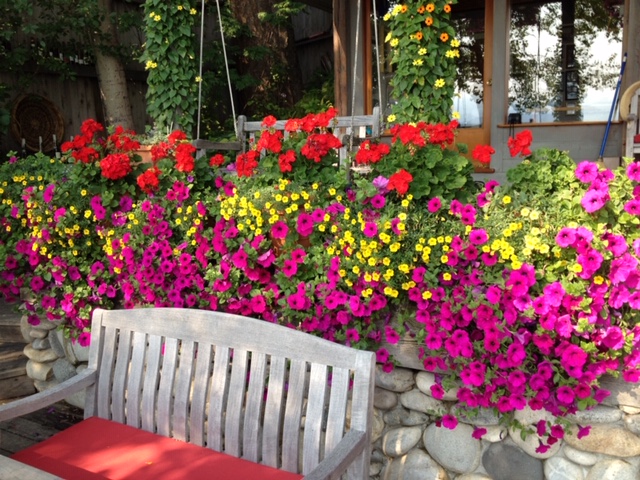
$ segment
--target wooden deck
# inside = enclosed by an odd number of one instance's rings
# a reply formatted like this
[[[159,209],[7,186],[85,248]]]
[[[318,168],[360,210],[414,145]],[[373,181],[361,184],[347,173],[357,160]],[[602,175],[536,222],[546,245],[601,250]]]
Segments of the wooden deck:
[[[82,420],[83,416],[83,411],[64,402],[60,402],[49,408],[37,411],[31,414],[4,422],[0,422],[0,455],[9,456],[16,452],[42,441]]]

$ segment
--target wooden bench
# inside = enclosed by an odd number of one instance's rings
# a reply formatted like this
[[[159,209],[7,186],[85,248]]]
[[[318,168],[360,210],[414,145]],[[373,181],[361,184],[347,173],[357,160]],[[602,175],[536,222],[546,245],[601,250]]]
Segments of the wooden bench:
[[[331,123],[331,132],[343,143],[343,147],[339,149],[339,157],[342,165],[346,159],[349,153],[350,144],[357,145],[366,138],[379,138],[381,134],[380,115],[379,107],[375,106],[371,115],[337,116]],[[245,152],[247,146],[256,141],[256,134],[263,130],[262,121],[247,121],[246,116],[239,116],[237,124],[239,141],[235,142],[216,143],[205,140],[194,140],[194,145],[198,150],[198,156],[203,156],[205,150],[216,150]],[[276,130],[284,131],[284,127],[288,120],[278,120],[274,126]]]
[[[86,388],[85,420],[18,454],[12,458],[66,479],[122,478],[185,479],[211,478],[230,479],[329,479],[338,478],[361,479],[369,477],[370,439],[373,405],[375,354],[357,350],[285,327],[250,318],[209,311],[166,308],[94,311],[88,369],[52,389],[0,406],[0,421],[36,411]]]

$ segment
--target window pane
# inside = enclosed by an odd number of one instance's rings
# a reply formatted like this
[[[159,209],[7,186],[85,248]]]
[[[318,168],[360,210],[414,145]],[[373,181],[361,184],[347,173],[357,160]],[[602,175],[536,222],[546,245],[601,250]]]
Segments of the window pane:
[[[612,103],[620,69],[621,53],[623,0],[591,0],[533,1],[513,0],[510,30],[510,50],[509,113],[519,113],[522,123],[594,121],[607,121]]]

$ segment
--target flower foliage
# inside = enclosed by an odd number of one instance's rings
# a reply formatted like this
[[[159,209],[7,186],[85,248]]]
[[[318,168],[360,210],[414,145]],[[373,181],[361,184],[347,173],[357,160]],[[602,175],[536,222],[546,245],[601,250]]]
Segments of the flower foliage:
[[[26,287],[33,295],[29,321],[55,321],[75,340],[88,343],[90,311],[97,306],[172,306],[212,309],[257,317],[375,352],[385,371],[395,366],[388,349],[405,334],[417,339],[424,368],[437,373],[434,397],[452,389],[465,416],[484,408],[498,412],[504,422],[515,424],[514,413],[524,408],[545,409],[557,419],[537,426],[542,451],[564,434],[563,417],[601,402],[609,394],[598,385],[603,374],[621,374],[628,382],[640,380],[640,167],[631,161],[614,172],[581,161],[564,182],[540,194],[527,188],[527,179],[503,188],[491,180],[479,193],[464,182],[458,189],[420,195],[411,191],[425,168],[392,154],[399,145],[415,160],[424,151],[447,153],[451,126],[397,128],[393,145],[363,144],[354,159],[374,169],[390,162],[388,177],[372,171],[347,184],[336,167],[333,183],[295,176],[297,167],[323,163],[326,144],[308,143],[312,135],[324,133],[316,118],[305,127],[297,126],[291,132],[306,131],[293,149],[292,170],[282,169],[275,156],[287,151],[269,119],[255,147],[271,151],[265,157],[240,155],[234,163],[217,156],[197,160],[180,132],[155,147],[155,159],[136,180],[135,170],[118,180],[104,178],[101,167],[108,154],[126,155],[116,141],[107,155],[96,142],[76,145],[60,163],[42,156],[1,166],[0,292],[10,298]],[[559,152],[540,151],[527,158],[529,169],[545,171],[550,163],[564,164],[566,157]],[[73,154],[89,146],[98,152],[88,164]],[[451,429],[458,423],[455,410],[442,417],[441,424]],[[157,186],[148,180],[158,169]]]
[[[423,120],[429,122],[445,122],[450,119],[456,69],[454,60],[460,56],[459,51],[460,41],[455,38],[455,31],[451,23],[451,9],[456,0],[434,0],[427,3],[420,1],[408,0],[403,3],[396,4],[383,18],[388,22],[389,32],[385,40],[391,46],[391,61],[395,68],[394,77],[392,81],[393,98],[398,102],[392,106],[392,114],[389,121],[403,123]]]

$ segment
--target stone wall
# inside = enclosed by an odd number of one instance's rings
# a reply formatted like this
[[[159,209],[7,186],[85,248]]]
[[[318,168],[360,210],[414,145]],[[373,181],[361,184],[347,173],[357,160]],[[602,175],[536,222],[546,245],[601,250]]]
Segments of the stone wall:
[[[534,434],[522,441],[519,431],[507,431],[490,412],[480,413],[477,418],[465,420],[456,404],[455,394],[448,393],[442,401],[431,397],[430,386],[436,381],[432,373],[399,367],[385,374],[378,365],[376,377],[374,428],[372,438],[371,479],[382,480],[634,480],[640,479],[640,384],[626,384],[623,380],[607,379],[602,386],[612,392],[606,403],[588,411],[579,412],[569,420],[577,425],[591,425],[591,434],[578,440],[576,436],[577,428],[554,445],[544,454],[535,453],[539,440]],[[453,430],[437,426],[432,415],[446,412],[458,414],[459,425]],[[537,423],[540,418],[553,419],[549,414],[526,409],[517,413],[517,417],[525,426]],[[486,428],[487,432],[480,441],[472,438],[473,426]]]

